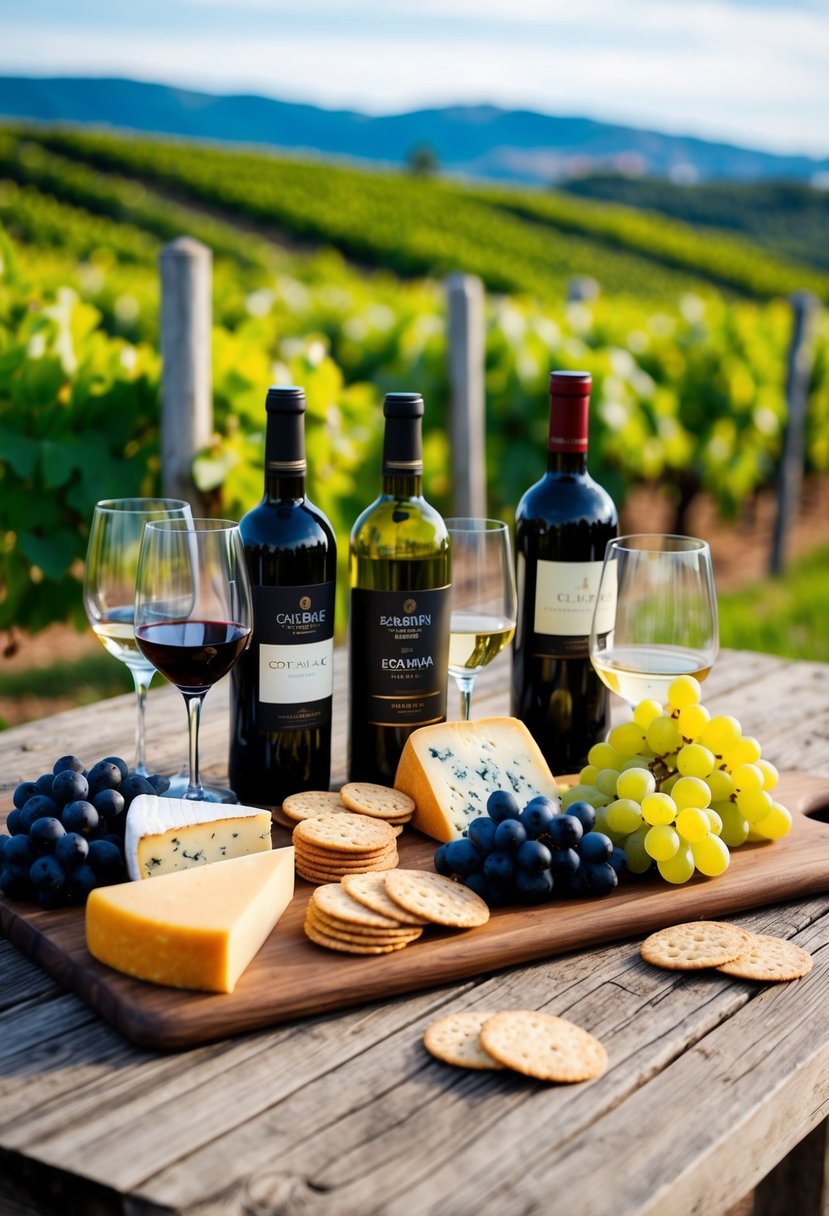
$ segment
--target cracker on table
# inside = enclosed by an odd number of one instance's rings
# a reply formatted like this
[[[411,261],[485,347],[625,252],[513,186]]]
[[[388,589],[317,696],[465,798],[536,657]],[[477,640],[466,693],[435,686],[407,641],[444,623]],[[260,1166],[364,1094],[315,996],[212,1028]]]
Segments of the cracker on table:
[[[415,801],[407,794],[392,788],[370,783],[354,782],[345,785],[340,789],[339,795],[344,805],[356,812],[382,819],[389,819],[401,822],[410,820],[415,808]]]
[[[489,920],[490,911],[486,903],[472,890],[441,875],[429,871],[394,869],[387,874],[385,881],[386,890],[391,899],[405,910],[422,917],[429,922],[450,927],[469,928],[482,925]]]
[[[347,809],[342,802],[338,793],[326,791],[307,791],[290,795],[283,801],[281,810],[288,818],[298,822],[308,818],[336,814],[345,813]]]
[[[354,899],[368,908],[392,918],[396,918],[400,923],[408,925],[422,925],[428,923],[424,918],[407,911],[392,900],[385,889],[385,871],[374,871],[355,875],[349,874],[342,877],[341,884],[344,890]]]
[[[379,955],[394,952],[404,948],[408,945],[408,941],[397,942],[381,945],[363,945],[345,941],[323,933],[305,919],[304,930],[307,937],[316,944],[338,952],[356,955]]]
[[[456,1066],[479,1070],[501,1070],[504,1066],[482,1048],[480,1037],[481,1027],[493,1014],[485,1012],[459,1012],[440,1018],[428,1027],[424,1035],[424,1046],[436,1058]]]
[[[381,849],[394,842],[396,838],[392,827],[382,821],[347,812],[320,818],[309,818],[298,823],[293,833],[293,839],[333,852],[359,854]]]
[[[344,922],[373,928],[388,929],[399,927],[399,922],[390,917],[371,910],[352,898],[337,882],[316,888],[309,902],[328,915]]]
[[[607,1066],[607,1053],[598,1039],[568,1020],[538,1011],[503,1011],[485,1020],[480,1032],[481,1046],[495,1059],[507,1067],[540,1080],[569,1083],[590,1080],[602,1074]]]
[[[713,921],[696,921],[681,924],[659,930],[646,938],[641,947],[641,957],[646,961],[668,970],[694,970],[718,966],[737,958],[750,943],[750,935],[737,926],[723,922]]]
[[[768,935],[752,934],[748,947],[736,958],[715,968],[720,972],[735,977],[763,981],[786,981],[800,978],[812,970],[812,957],[806,950],[787,940]]]

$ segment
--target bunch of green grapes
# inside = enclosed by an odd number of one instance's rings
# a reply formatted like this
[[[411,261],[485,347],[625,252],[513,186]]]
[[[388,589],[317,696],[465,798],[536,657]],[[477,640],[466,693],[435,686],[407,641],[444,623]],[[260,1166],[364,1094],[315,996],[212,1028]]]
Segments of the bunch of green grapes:
[[[562,810],[575,802],[588,802],[596,811],[596,828],[624,850],[630,872],[643,875],[655,863],[662,878],[677,885],[688,881],[697,871],[712,878],[725,872],[730,862],[729,848],[738,847],[747,840],[776,840],[789,834],[792,814],[772,796],[779,775],[774,765],[762,758],[761,744],[752,736],[743,735],[739,720],[729,715],[712,716],[700,701],[700,683],[691,676],[678,676],[670,686],[665,707],[654,700],[643,700],[634,708],[633,720],[612,728],[605,741],[592,746],[578,783],[562,794]]]

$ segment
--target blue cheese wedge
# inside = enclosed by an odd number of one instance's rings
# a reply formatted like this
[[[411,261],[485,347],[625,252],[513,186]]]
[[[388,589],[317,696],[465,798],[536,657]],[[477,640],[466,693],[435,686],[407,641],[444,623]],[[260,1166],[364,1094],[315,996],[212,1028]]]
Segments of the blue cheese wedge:
[[[464,836],[470,820],[486,814],[488,796],[496,790],[510,791],[522,805],[539,794],[558,801],[558,788],[543,755],[526,726],[519,719],[504,717],[465,722],[461,721],[423,727],[413,732],[406,741],[396,774],[395,787],[410,795],[417,805],[410,825],[441,842]]]
[[[128,810],[125,837],[125,854],[128,874],[131,879],[140,880],[271,849],[271,812],[245,806],[212,803],[142,794],[134,799]]]

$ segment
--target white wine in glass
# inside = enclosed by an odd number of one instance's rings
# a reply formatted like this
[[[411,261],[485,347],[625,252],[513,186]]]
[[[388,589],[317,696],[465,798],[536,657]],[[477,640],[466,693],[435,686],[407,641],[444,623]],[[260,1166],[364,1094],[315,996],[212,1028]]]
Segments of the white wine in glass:
[[[137,566],[144,526],[149,520],[191,519],[191,506],[184,500],[160,498],[126,498],[103,500],[96,505],[90,530],[84,573],[84,605],[91,627],[108,652],[127,666],[133,677],[137,703],[135,757],[135,773],[147,775],[144,738],[145,698],[156,670],[137,647],[134,629],[134,603]]]
[[[469,720],[473,685],[476,677],[510,642],[515,632],[516,614],[516,595],[508,525],[502,521],[471,518],[450,518],[446,523],[451,542],[452,577],[449,656],[448,667],[461,692],[461,707],[464,720]]]
[[[710,671],[718,652],[718,619],[710,550],[706,541],[691,537],[656,534],[642,534],[620,537],[608,542],[596,603],[590,641],[590,659],[603,684],[632,705],[645,698],[665,702],[669,685],[679,675],[692,675],[701,682]]]

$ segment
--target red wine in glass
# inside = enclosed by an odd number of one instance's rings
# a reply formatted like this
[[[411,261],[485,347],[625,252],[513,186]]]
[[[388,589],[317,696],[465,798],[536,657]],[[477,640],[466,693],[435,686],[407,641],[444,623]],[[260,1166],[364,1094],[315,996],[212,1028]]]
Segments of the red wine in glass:
[[[157,670],[182,690],[186,689],[191,692],[206,691],[230,670],[247,645],[250,629],[234,622],[189,620],[164,621],[138,627],[136,637],[144,654]]]

